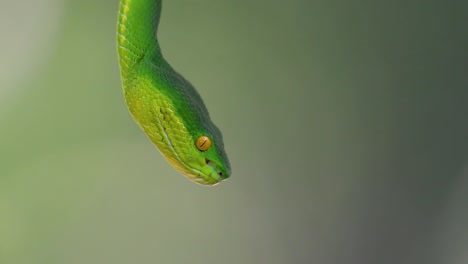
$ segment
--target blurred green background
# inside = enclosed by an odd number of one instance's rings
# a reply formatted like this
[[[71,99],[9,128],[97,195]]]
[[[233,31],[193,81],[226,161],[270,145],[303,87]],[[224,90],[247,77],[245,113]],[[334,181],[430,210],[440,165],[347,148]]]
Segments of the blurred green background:
[[[115,36],[118,1],[70,0],[0,1],[0,264],[35,263],[193,263],[468,263],[468,73],[467,1],[357,1],[293,0],[287,1],[249,0],[165,1],[159,35],[164,55],[172,65],[198,88],[216,124],[221,128],[232,167],[232,177],[213,189],[192,184],[170,167],[130,117],[123,99],[117,62]]]

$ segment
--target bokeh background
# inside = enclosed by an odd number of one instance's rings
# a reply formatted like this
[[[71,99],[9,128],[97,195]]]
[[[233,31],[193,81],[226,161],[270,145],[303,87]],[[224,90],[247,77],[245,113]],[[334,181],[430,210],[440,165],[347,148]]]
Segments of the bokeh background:
[[[215,122],[222,130],[233,171],[231,179],[213,188],[192,184],[170,167],[133,121],[124,104],[117,62],[115,36],[118,0],[38,0],[0,1],[0,264],[155,263],[316,263],[320,264],[351,263],[468,263],[468,72],[467,1],[361,1],[181,0],[165,1],[159,35],[164,55],[172,65],[198,88]]]

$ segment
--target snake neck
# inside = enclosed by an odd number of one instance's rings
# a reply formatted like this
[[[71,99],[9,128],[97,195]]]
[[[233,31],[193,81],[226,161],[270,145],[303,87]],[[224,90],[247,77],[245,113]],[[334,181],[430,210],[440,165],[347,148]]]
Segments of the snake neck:
[[[161,11],[161,0],[121,0],[119,11],[117,29],[117,46],[119,57],[119,63],[122,77],[125,79],[135,66],[137,66],[145,56],[150,56],[155,60],[162,60],[162,56],[157,38],[157,32]]]

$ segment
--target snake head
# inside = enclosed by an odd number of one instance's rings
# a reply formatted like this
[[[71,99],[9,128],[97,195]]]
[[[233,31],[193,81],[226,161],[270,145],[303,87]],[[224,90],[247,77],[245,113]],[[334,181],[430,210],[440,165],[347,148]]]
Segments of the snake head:
[[[216,146],[212,145],[206,150],[200,150],[195,144],[192,149],[184,151],[180,150],[178,159],[174,159],[172,155],[164,155],[166,159],[170,162],[173,167],[193,182],[203,185],[215,185],[224,180],[230,177],[230,168],[228,160],[225,157],[224,150],[220,149]]]
[[[152,123],[160,122],[163,126],[163,129],[153,130],[154,134],[148,130],[147,133],[152,140],[166,159],[174,168],[193,182],[203,185],[215,185],[224,180],[230,177],[231,172],[230,165],[224,147],[222,136],[220,132],[212,123],[208,126],[204,127],[200,126],[195,129],[187,129],[188,123],[184,123],[171,111],[163,111],[165,115],[153,115],[158,117],[158,121]],[[163,131],[162,141],[158,133],[159,131]]]
[[[195,148],[193,149],[195,158],[187,163],[191,168],[192,174],[186,176],[190,179],[199,184],[206,185],[214,185],[230,177],[230,166],[224,150],[222,139],[217,137],[203,135],[199,135],[195,141]]]

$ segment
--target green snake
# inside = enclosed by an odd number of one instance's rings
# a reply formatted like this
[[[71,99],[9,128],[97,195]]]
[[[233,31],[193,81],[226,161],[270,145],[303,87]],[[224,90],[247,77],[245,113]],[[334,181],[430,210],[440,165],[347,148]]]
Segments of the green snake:
[[[126,103],[130,112],[137,123],[170,164],[189,179],[199,184],[206,185],[214,185],[230,176],[230,165],[224,149],[224,144],[220,130],[214,125],[200,96],[192,85],[171,67],[167,61],[163,58],[157,37],[157,32],[161,10],[161,0],[121,0],[117,26],[117,47],[122,84]]]

